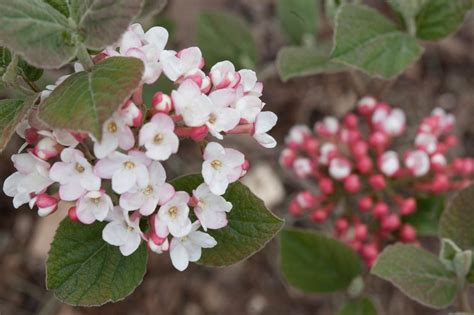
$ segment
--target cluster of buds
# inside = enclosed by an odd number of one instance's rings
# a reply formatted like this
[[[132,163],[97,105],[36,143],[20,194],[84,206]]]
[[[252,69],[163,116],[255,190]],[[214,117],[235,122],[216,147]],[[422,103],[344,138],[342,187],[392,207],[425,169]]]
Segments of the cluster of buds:
[[[429,195],[440,194],[467,186],[474,177],[474,158],[457,158],[449,162],[446,154],[449,149],[456,145],[458,139],[451,133],[455,122],[454,116],[438,108],[422,121],[418,129],[413,145],[401,154],[394,150],[396,138],[402,136],[406,130],[406,116],[402,110],[377,101],[371,97],[365,97],[359,101],[356,112],[347,114],[340,120],[330,116],[314,125],[313,133],[308,127],[302,125],[294,126],[290,131],[286,139],[286,147],[281,153],[280,164],[291,171],[299,180],[315,180],[317,191],[303,191],[298,193],[289,204],[289,212],[296,216],[308,214],[315,223],[332,222],[335,236],[347,243],[360,254],[369,266],[373,264],[382,246],[388,241],[417,242],[416,228],[404,222],[403,217],[411,215],[417,210],[416,198],[418,194]]]
[[[26,142],[18,154],[11,157],[17,171],[4,181],[4,192],[11,197],[16,208],[25,204],[38,208],[38,215],[45,216],[53,213],[61,202],[72,202],[68,217],[84,224],[91,224],[97,221],[108,221],[103,231],[103,239],[110,244],[118,247],[123,255],[131,255],[144,240],[151,251],[158,253],[169,251],[172,263],[179,270],[185,270],[189,263],[200,259],[202,248],[211,248],[217,244],[215,239],[207,233],[208,229],[222,229],[228,224],[227,214],[234,206],[222,197],[229,185],[245,175],[250,165],[241,152],[205,139],[211,136],[220,140],[227,134],[247,134],[254,137],[263,147],[274,147],[277,143],[267,132],[276,124],[277,118],[274,113],[262,110],[265,104],[261,101],[262,83],[257,81],[256,74],[251,70],[236,71],[233,64],[226,60],[213,66],[208,75],[203,71],[204,61],[198,47],[190,47],[179,52],[164,50],[168,37],[167,31],[161,27],[154,27],[145,33],[140,25],[134,23],[127,31],[117,45],[106,49],[95,57],[95,61],[117,55],[141,58],[145,66],[143,84],[155,83],[162,73],[177,85],[170,95],[158,92],[154,95],[150,109],[141,102],[141,88],[104,123],[101,140],[90,134],[48,128],[33,115],[16,130]],[[178,152],[181,139],[191,139],[198,143],[202,151],[202,174],[204,181],[190,195],[184,191],[177,191],[168,183],[165,169],[162,163]],[[61,78],[42,93],[41,98],[45,99],[67,76]],[[84,71],[77,64],[74,71]]]

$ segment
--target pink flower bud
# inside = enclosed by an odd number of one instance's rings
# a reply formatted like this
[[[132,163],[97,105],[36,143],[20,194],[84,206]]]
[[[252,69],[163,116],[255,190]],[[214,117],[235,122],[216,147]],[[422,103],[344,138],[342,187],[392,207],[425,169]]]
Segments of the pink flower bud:
[[[350,147],[353,154],[356,158],[364,157],[367,156],[368,148],[368,143],[362,140],[360,140],[355,142]]]
[[[291,168],[296,158],[296,154],[295,151],[289,148],[286,148],[281,152],[279,160],[281,166],[288,168]]]
[[[301,178],[305,178],[312,174],[313,170],[313,167],[310,159],[306,158],[298,158],[294,161],[293,165],[293,169],[297,177]]]
[[[376,203],[373,209],[373,214],[375,218],[380,219],[381,219],[388,215],[389,211],[389,207],[388,206],[385,202],[380,201]]]
[[[35,203],[38,208],[38,214],[43,217],[48,215],[52,213],[57,210],[58,201],[60,201],[58,199],[45,193],[42,193],[36,196],[36,203]]]
[[[343,122],[344,126],[349,129],[354,129],[358,127],[358,118],[355,114],[351,113],[349,113],[344,117]]]
[[[400,241],[407,243],[415,242],[416,240],[417,235],[416,231],[414,227],[408,224],[403,224],[400,228],[399,233],[399,237]]]
[[[356,224],[354,228],[354,238],[357,240],[361,241],[365,240],[368,234],[368,230],[366,225],[364,224]]]
[[[350,193],[355,193],[359,191],[361,186],[360,180],[358,176],[354,174],[352,174],[350,175],[344,179],[344,189]]]
[[[201,141],[207,136],[208,132],[208,127],[205,125],[197,127],[192,127],[191,130],[190,136],[193,140],[198,142]]]
[[[326,195],[332,194],[334,192],[334,188],[333,181],[330,179],[326,177],[322,177],[319,181],[319,187],[321,192]]]
[[[435,193],[439,193],[444,192],[449,189],[449,178],[444,174],[437,173],[433,179],[431,186],[431,190]]]
[[[33,154],[34,154],[41,159],[46,160],[47,160],[56,156],[59,154],[61,146],[52,138],[48,137],[45,137],[39,141],[33,149]]]
[[[370,146],[372,146],[378,149],[378,150],[382,150],[387,146],[388,142],[388,136],[384,133],[380,131],[376,131],[369,136],[369,140],[368,141]]]
[[[371,197],[369,196],[365,196],[361,198],[360,198],[358,202],[358,207],[361,212],[367,212],[371,210],[373,206],[373,201]]]
[[[428,154],[425,152],[420,150],[417,150],[406,153],[404,162],[406,166],[414,176],[419,177],[426,175],[430,169],[430,160]]]
[[[347,219],[345,218],[340,218],[335,221],[335,227],[336,231],[339,235],[344,234],[347,230],[349,226],[349,223]]]
[[[358,157],[356,164],[357,162],[357,168],[361,174],[366,174],[372,171],[373,167],[373,163],[369,156]]]
[[[160,112],[165,113],[169,113],[173,108],[173,103],[171,97],[161,92],[156,92],[158,93],[155,93],[152,99],[152,114],[155,114]]]
[[[323,121],[319,122],[316,123],[314,127],[315,132],[321,136],[326,137],[330,137],[336,134],[339,130],[339,122],[335,117],[329,116],[325,117]]]
[[[364,245],[361,251],[364,258],[371,260],[375,259],[378,255],[378,249],[376,245],[374,244],[368,244]]]
[[[361,242],[357,240],[351,240],[353,241],[349,241],[348,244],[355,252],[360,252],[362,250],[363,246],[362,242]]]
[[[316,155],[318,151],[320,143],[319,142],[319,141],[313,138],[307,138],[303,143],[303,149],[310,155]]]
[[[375,99],[373,97],[367,96],[365,97],[364,97],[359,101],[357,106],[358,108],[358,112],[363,115],[370,115],[374,110],[377,103]]]
[[[400,227],[401,222],[399,216],[395,214],[390,214],[382,219],[381,224],[382,229],[385,231],[390,232],[394,231]]]
[[[399,212],[401,216],[409,215],[415,212],[416,210],[416,202],[415,198],[411,197],[406,199],[401,200],[400,204],[399,205]]]
[[[34,128],[27,128],[25,131],[25,139],[28,144],[32,144],[38,141],[39,137],[38,130]]]
[[[398,172],[400,168],[400,164],[399,160],[398,155],[395,151],[386,151],[379,157],[378,161],[378,165],[381,172],[387,176],[393,176]]]
[[[298,216],[302,214],[302,210],[303,210],[298,203],[296,199],[294,199],[290,202],[289,206],[289,210],[290,214],[295,215],[293,216]]]
[[[348,159],[342,158],[335,158],[330,161],[329,169],[329,173],[331,177],[337,180],[341,180],[345,178],[350,175],[352,168],[350,163]]]
[[[368,179],[370,186],[371,186],[376,190],[381,190],[385,188],[386,186],[386,182],[384,176],[379,174],[377,174],[369,177],[369,181]]]
[[[444,155],[440,153],[435,153],[437,154],[432,155],[430,159],[431,161],[431,168],[436,171],[439,172],[441,172],[445,170],[447,162],[445,157]]]
[[[451,148],[455,146],[459,143],[459,141],[457,137],[453,135],[450,135],[445,138],[443,143],[445,144],[447,148]]]
[[[133,102],[129,101],[121,108],[121,115],[124,119],[127,125],[135,127],[139,127],[142,122],[143,117],[143,113]]]
[[[68,211],[68,215],[71,220],[76,222],[80,222],[78,217],[77,215],[77,211],[76,207],[71,207]]]
[[[295,198],[301,208],[308,209],[314,207],[317,201],[316,197],[311,194],[312,193],[308,191],[304,191],[297,194],[296,198]]]
[[[311,218],[314,222],[318,223],[322,223],[323,222],[327,219],[328,215],[326,209],[322,208],[321,209],[317,209],[311,214]]]

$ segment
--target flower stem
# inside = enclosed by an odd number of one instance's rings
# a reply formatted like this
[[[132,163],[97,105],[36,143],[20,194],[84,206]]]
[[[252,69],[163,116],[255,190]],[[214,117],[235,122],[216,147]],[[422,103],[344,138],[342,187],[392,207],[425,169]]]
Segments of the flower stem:
[[[85,69],[85,70],[90,71],[94,66],[94,64],[88,52],[86,47],[84,45],[80,45],[77,53],[77,57]]]
[[[463,289],[463,290],[460,291],[459,295],[461,306],[461,311],[470,313],[472,310],[469,300],[469,286],[467,285],[465,285]]]

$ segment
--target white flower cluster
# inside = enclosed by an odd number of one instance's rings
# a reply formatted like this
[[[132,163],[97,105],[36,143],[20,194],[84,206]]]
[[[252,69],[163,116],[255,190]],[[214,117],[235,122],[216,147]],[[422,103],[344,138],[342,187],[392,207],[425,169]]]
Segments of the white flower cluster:
[[[183,191],[176,191],[166,180],[166,173],[162,163],[178,152],[181,138],[188,138],[201,143],[208,134],[222,140],[224,134],[250,134],[264,147],[273,148],[277,143],[267,132],[277,123],[275,113],[262,111],[265,104],[260,100],[262,85],[252,70],[236,70],[230,61],[222,61],[213,66],[208,75],[202,71],[204,61],[198,47],[192,47],[178,52],[164,50],[169,34],[163,27],[154,27],[145,33],[139,24],[131,25],[117,45],[106,49],[93,59],[97,61],[110,56],[130,56],[139,58],[146,64],[142,83],[153,84],[163,73],[178,86],[169,96],[158,91],[153,98],[151,110],[143,110],[132,97],[104,124],[100,141],[91,135],[64,130],[45,130],[31,122],[22,124],[16,132],[27,141],[27,152],[11,156],[17,171],[4,182],[4,192],[13,198],[16,209],[26,203],[39,208],[39,215],[44,216],[55,211],[60,200],[76,203],[68,212],[71,218],[86,224],[102,221],[108,222],[103,231],[103,239],[110,244],[119,247],[122,254],[126,256],[136,251],[142,240],[146,241],[150,250],[159,253],[169,250],[173,265],[179,270],[185,270],[189,263],[199,260],[202,249],[216,246],[216,240],[205,232],[209,229],[221,229],[227,225],[227,214],[233,207],[223,196],[229,184],[235,182],[246,173],[249,165],[242,153],[210,141],[203,150],[202,175],[205,181],[195,189],[191,195]],[[46,99],[56,86],[51,84],[42,94],[42,99]],[[189,216],[192,210],[197,219],[194,223]],[[75,71],[84,71],[80,66],[75,66]],[[60,77],[58,85],[66,78]]]

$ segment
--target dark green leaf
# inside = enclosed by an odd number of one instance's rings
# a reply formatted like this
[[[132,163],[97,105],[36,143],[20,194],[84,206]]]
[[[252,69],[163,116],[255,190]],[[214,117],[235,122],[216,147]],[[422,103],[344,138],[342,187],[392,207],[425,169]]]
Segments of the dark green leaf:
[[[99,63],[89,72],[79,72],[72,75],[59,85],[41,105],[40,112],[40,118],[53,127],[74,130],[91,132],[96,138],[100,139],[103,124],[131,95],[140,84],[144,68],[143,63],[138,58],[124,57],[110,57]]]
[[[354,278],[361,274],[362,265],[359,257],[350,247],[339,241],[325,236],[321,234],[302,230],[292,229],[284,229],[281,235],[281,267],[284,275],[289,283],[306,292],[319,292],[321,293],[332,292],[345,289],[349,286]]]
[[[11,54],[9,50],[5,48],[1,47],[0,48],[0,77],[3,76],[7,69],[7,68],[11,61]]]
[[[297,45],[302,44],[305,36],[315,37],[317,33],[319,20],[319,2],[312,0],[278,0],[277,5],[277,11],[281,26],[284,33],[292,43]]]
[[[245,259],[259,251],[276,235],[283,225],[283,220],[277,217],[266,208],[262,200],[257,197],[245,186],[239,182],[230,185],[223,197],[228,201],[232,203],[233,207],[231,211],[228,215],[228,225],[224,228],[217,230],[209,230],[208,233],[216,239],[217,243],[216,247],[208,249],[203,249],[203,253],[199,263],[211,266],[225,266],[230,265]],[[202,176],[197,174],[180,177],[172,181],[172,183],[176,190],[185,191],[189,193],[203,182]]]
[[[410,224],[416,228],[417,234],[427,236],[436,236],[438,232],[438,228],[439,220],[444,209],[445,205],[445,195],[439,195],[435,196],[417,198],[417,205],[416,212],[408,216],[403,217],[403,221]]]
[[[58,11],[65,16],[68,17],[70,16],[69,8],[68,3],[69,0],[42,0]]]
[[[17,72],[19,75],[23,75],[31,81],[37,81],[43,75],[43,70],[37,68],[30,65],[24,60],[20,58],[18,65]],[[6,70],[12,59],[11,56],[11,52],[6,48],[0,47],[0,78],[4,74]]]
[[[416,43],[416,39],[409,35],[398,30],[396,25],[375,10],[365,6],[355,5],[342,5],[339,10],[336,19],[336,27],[334,39],[334,46],[331,56],[335,61],[355,67],[371,75],[378,76],[385,78],[390,78],[399,74],[409,65],[419,58],[424,49]]]
[[[143,2],[143,0],[117,0],[113,1],[107,0],[70,0],[71,4],[71,15],[77,25],[77,28],[82,38],[81,39],[89,49],[98,50],[116,42],[127,28],[133,19],[140,13]]]
[[[37,67],[50,68],[58,68],[68,63],[76,55],[76,38],[72,29],[66,17],[41,0],[0,0],[0,37],[0,44],[10,49],[24,58],[28,63]]]
[[[367,298],[361,298],[347,303],[338,311],[337,315],[377,315],[377,312],[375,307],[371,299]]]
[[[209,67],[222,60],[230,60],[238,68],[255,68],[258,60],[256,45],[249,27],[246,22],[241,19],[237,16],[228,13],[218,12],[204,12],[199,15],[197,26],[197,44],[201,49]]]
[[[342,71],[347,67],[339,63],[332,62],[329,58],[329,50],[320,47],[316,48],[296,47],[284,47],[278,52],[277,61],[277,69],[281,79],[285,81],[291,78],[314,75],[321,73],[332,73]]]
[[[16,126],[24,119],[28,112],[28,111],[36,100],[37,96],[29,98],[25,100],[15,99],[10,99],[0,100],[0,152],[4,149],[10,139],[15,132]]]
[[[428,0],[416,17],[417,33],[417,37],[421,39],[430,40],[434,40],[442,38],[457,30],[462,23],[466,14],[473,6],[474,2],[471,0]]]
[[[391,282],[410,298],[424,305],[434,308],[445,308],[453,302],[457,293],[457,282],[455,274],[447,269],[436,256],[429,252],[412,245],[397,244],[386,247],[384,251],[379,255],[371,273],[386,280]]]
[[[71,305],[96,306],[121,300],[131,293],[141,282],[145,273],[148,256],[146,246],[143,242],[138,250],[129,256],[123,256],[117,247],[109,245],[102,238],[102,231],[106,223],[97,223],[89,225],[74,222],[67,218],[60,225],[51,246],[47,263],[47,288],[54,291],[55,295],[62,301]]]

